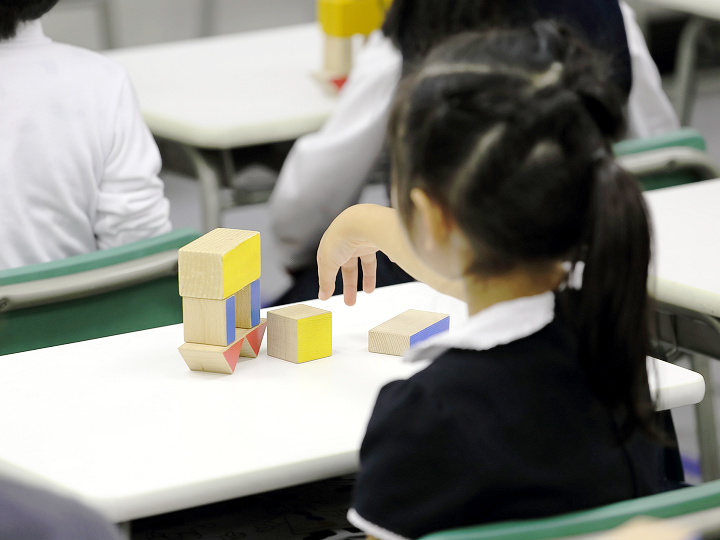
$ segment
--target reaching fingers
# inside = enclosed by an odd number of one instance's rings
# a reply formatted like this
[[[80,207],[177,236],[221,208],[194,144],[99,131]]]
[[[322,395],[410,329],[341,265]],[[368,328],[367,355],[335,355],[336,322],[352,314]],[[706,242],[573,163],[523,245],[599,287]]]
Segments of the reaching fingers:
[[[376,286],[377,260],[376,253],[371,253],[360,257],[360,260],[363,273],[363,291],[367,293],[373,292]]]
[[[357,295],[358,271],[357,259],[353,257],[341,267],[343,284],[343,293],[345,304],[351,306],[355,304]]]

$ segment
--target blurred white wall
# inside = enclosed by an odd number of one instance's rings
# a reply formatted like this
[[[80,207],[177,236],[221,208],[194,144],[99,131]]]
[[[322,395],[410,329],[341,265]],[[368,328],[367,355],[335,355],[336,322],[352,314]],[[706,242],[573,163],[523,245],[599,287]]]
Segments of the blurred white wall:
[[[227,33],[315,21],[315,0],[106,0],[109,9],[112,35],[115,46],[123,47],[186,39],[201,36],[205,31],[212,34]],[[60,0],[59,4],[42,19],[46,33],[55,40],[95,49],[103,49],[106,45],[105,26],[100,1],[90,0]],[[210,19],[203,18],[209,14]]]

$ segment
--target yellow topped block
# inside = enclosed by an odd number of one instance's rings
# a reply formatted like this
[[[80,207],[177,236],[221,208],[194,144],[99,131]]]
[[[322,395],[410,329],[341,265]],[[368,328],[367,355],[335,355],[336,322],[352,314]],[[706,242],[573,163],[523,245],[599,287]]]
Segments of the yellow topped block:
[[[385,17],[385,12],[392,0],[318,0],[318,19],[325,33],[331,36],[345,38],[358,34],[367,35],[381,26]]]
[[[331,312],[310,306],[299,304],[273,310],[268,312],[267,326],[268,340],[268,355],[296,363],[302,363],[312,360],[332,356],[332,317]]]
[[[260,252],[260,235],[257,231],[217,228],[183,247],[179,251],[178,262],[180,295],[186,297],[213,299],[225,299],[259,278],[261,273]]]

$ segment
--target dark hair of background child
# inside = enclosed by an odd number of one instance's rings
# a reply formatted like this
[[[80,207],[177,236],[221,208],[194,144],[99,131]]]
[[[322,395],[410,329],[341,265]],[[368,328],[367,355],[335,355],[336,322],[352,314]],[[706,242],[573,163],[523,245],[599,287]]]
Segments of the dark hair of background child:
[[[56,5],[59,0],[0,0],[0,40],[5,40],[14,37],[20,23],[37,19],[46,13]]]

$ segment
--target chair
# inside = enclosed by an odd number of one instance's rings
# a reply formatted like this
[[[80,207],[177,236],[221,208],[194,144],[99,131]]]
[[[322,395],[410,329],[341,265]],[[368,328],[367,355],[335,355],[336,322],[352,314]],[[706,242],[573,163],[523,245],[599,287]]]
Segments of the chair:
[[[649,138],[626,140],[618,143],[613,147],[621,165],[637,177],[645,190],[650,190],[720,177],[720,169],[706,152],[706,145],[703,136],[695,129],[686,128]]]
[[[75,256],[63,260],[0,271],[0,355],[13,353],[178,323],[182,322],[182,305],[178,290],[177,269],[178,249],[201,235],[198,231],[191,229],[178,229],[167,234],[118,247]]]
[[[708,483],[608,505],[588,510],[579,511],[548,518],[529,520],[502,522],[438,532],[425,536],[420,540],[544,540],[564,538],[601,532],[614,528],[637,516],[649,516],[657,518],[678,518],[698,528],[698,532],[717,531],[720,523],[720,481],[713,481]]]
[[[654,315],[658,341],[669,351],[668,357],[680,353],[689,355],[692,369],[700,373],[706,379],[706,398],[695,408],[699,442],[702,476],[704,480],[714,480],[720,478],[720,450],[717,443],[713,402],[714,391],[709,358],[720,358],[720,326],[715,319],[690,312],[662,302],[656,302]],[[645,190],[652,190],[720,177],[720,170],[706,152],[705,140],[697,130],[684,128],[672,132],[648,138],[622,141],[613,147],[621,165],[637,177]]]

